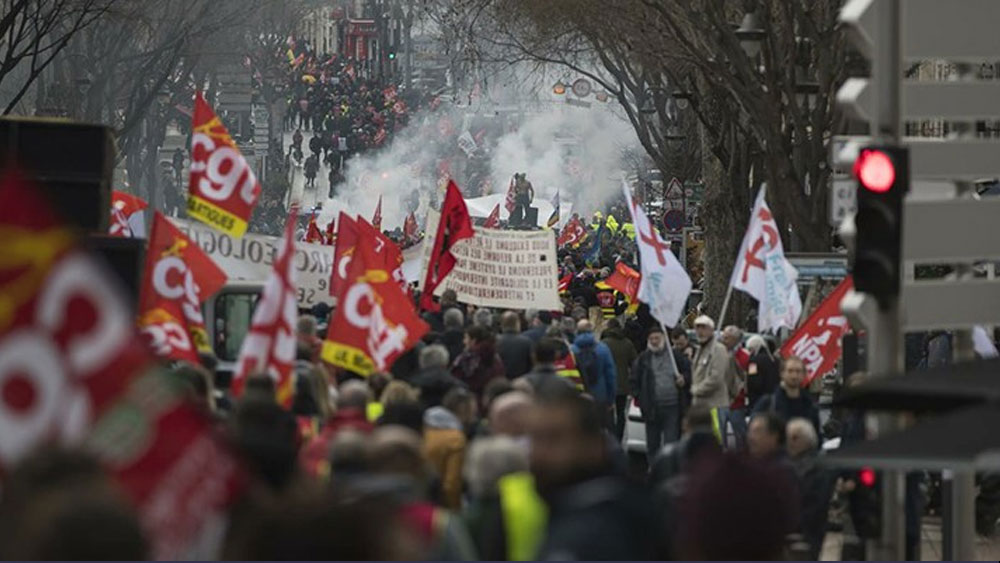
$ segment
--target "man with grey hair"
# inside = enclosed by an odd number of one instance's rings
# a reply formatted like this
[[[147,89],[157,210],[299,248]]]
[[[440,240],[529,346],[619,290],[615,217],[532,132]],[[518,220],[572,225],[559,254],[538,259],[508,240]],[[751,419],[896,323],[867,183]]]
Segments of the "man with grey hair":
[[[729,325],[723,328],[719,341],[725,346],[731,359],[725,379],[727,388],[731,402],[727,408],[718,410],[723,444],[727,448],[728,426],[732,427],[737,448],[742,448],[745,443],[747,430],[746,411],[746,371],[749,363],[750,353],[742,346],[743,330],[734,325]]]
[[[517,472],[529,470],[527,450],[510,436],[496,435],[477,439],[471,445],[464,468],[464,476],[469,486],[470,493],[473,498],[480,498],[498,493],[497,484],[503,476]]]
[[[819,464],[819,438],[812,421],[806,418],[797,417],[791,419],[786,426],[786,447],[790,463],[797,479],[800,499],[800,525],[798,530],[804,540],[809,546],[809,554],[813,561],[818,557],[826,531],[829,502],[832,495],[836,478],[836,474]]]
[[[505,311],[501,317],[501,333],[497,339],[497,352],[503,362],[507,379],[512,380],[529,372],[532,366],[531,352],[533,343],[526,337],[520,334],[520,320],[518,314],[513,311]]]
[[[493,312],[488,308],[477,308],[473,315],[473,325],[493,330]]]
[[[364,413],[371,398],[371,393],[367,384],[363,381],[355,379],[344,382],[339,388],[339,395],[337,401],[337,408],[339,412],[348,409],[355,409]]]
[[[457,308],[451,308],[444,311],[443,318],[444,329],[440,341],[446,348],[449,354],[450,361],[452,361],[460,355],[464,348],[464,326],[465,320],[463,312]]]
[[[420,401],[425,410],[440,405],[443,398],[451,389],[464,386],[459,380],[452,376],[448,369],[450,356],[447,349],[438,343],[424,347],[421,351],[418,359],[420,370],[410,383],[420,391]]]

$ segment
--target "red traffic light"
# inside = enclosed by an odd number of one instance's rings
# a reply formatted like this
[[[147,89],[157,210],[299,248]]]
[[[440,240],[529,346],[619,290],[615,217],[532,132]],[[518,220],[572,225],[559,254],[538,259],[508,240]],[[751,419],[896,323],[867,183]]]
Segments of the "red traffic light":
[[[862,485],[869,488],[874,487],[876,480],[876,474],[874,470],[870,467],[865,467],[860,470],[859,475],[859,480]]]
[[[895,183],[896,177],[896,171],[894,162],[886,153],[880,150],[866,149],[861,151],[855,163],[854,170],[855,175],[865,188],[876,193],[883,193],[889,191]]]

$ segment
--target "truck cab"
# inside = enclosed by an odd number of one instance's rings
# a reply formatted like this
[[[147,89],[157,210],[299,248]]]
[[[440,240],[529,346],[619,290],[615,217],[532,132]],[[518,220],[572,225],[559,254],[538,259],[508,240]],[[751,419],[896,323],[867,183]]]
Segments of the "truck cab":
[[[263,291],[264,281],[229,281],[224,287],[205,302],[203,308],[205,323],[213,350],[218,360],[217,371],[229,375],[233,373],[242,342],[250,327],[256,303]]]

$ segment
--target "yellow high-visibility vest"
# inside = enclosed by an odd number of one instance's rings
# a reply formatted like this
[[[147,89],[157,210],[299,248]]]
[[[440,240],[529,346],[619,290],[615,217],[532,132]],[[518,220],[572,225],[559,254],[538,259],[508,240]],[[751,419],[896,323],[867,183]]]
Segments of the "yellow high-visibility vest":
[[[526,472],[517,472],[500,478],[498,486],[506,543],[507,558],[511,561],[527,561],[535,559],[546,530],[548,515],[547,507],[537,493],[532,475]]]

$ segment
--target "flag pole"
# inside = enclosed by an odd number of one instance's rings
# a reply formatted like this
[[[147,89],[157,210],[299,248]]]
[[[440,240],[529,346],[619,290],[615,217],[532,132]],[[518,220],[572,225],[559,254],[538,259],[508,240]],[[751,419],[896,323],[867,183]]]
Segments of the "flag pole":
[[[732,293],[733,287],[732,283],[730,283],[727,288],[727,290],[717,323],[718,328],[721,330],[724,325],[724,318],[725,318]]]
[[[681,376],[673,352],[672,341],[670,337],[670,333],[664,323],[660,322],[661,329],[664,331],[665,338],[668,348],[668,356],[675,375],[676,376]]]

